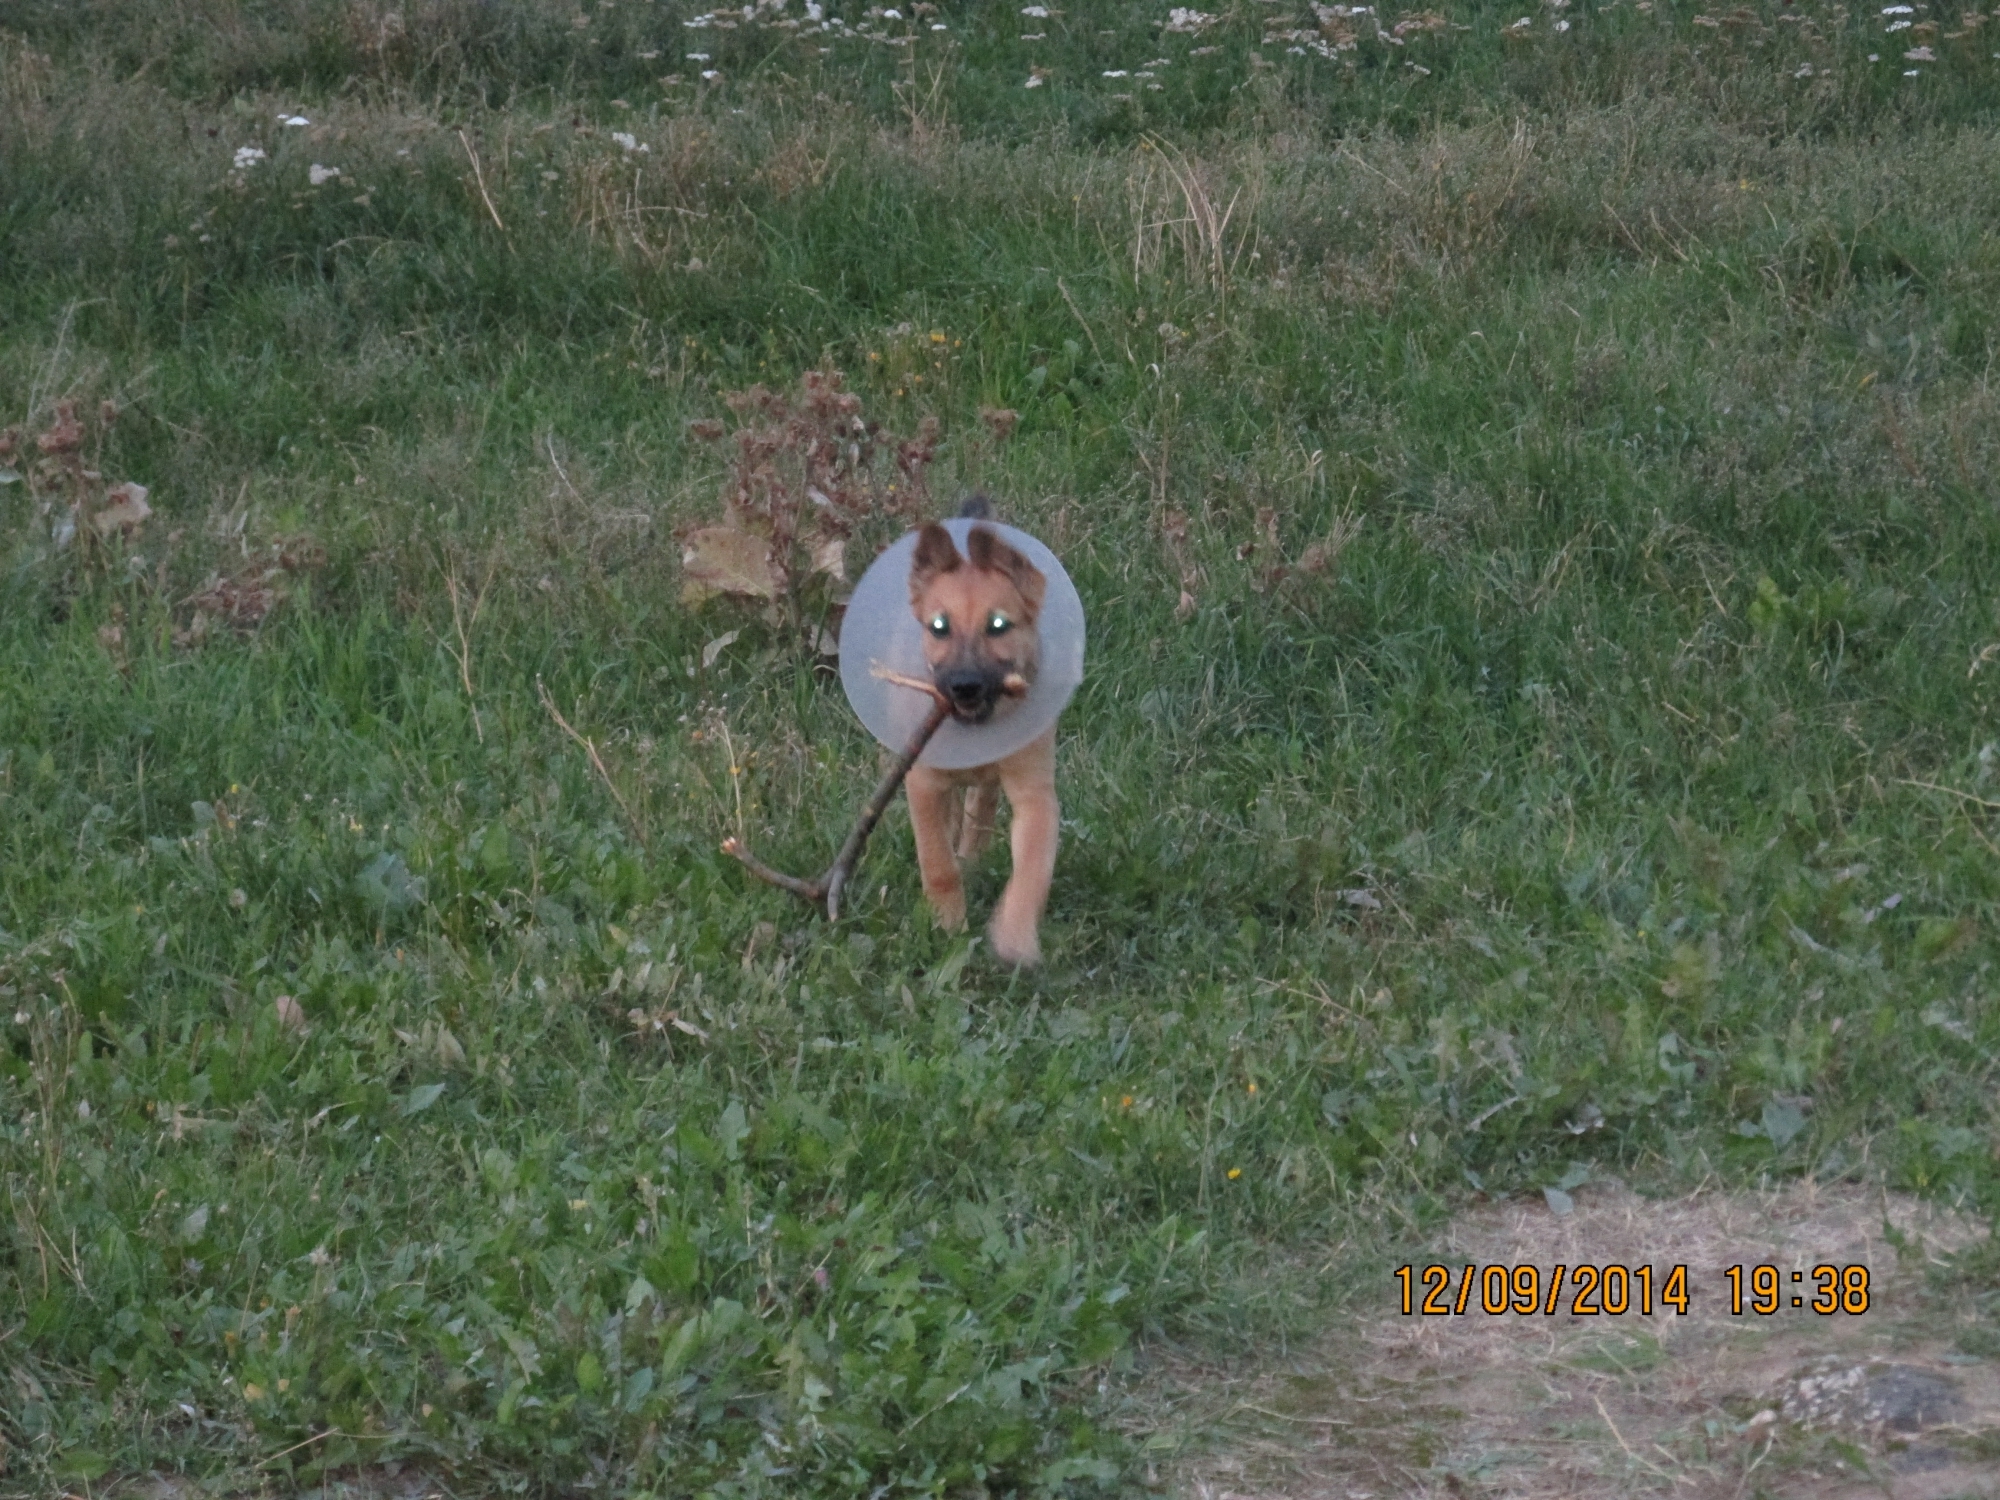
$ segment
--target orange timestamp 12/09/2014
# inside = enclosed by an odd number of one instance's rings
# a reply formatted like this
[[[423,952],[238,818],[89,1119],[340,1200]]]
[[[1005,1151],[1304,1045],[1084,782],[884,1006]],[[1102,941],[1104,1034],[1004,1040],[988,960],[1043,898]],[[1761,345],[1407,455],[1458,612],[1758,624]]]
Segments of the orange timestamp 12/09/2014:
[[[1545,1271],[1536,1265],[1466,1264],[1459,1268],[1435,1263],[1427,1265],[1406,1264],[1394,1269],[1403,1316],[1521,1315],[1648,1316],[1667,1311],[1686,1316],[1694,1294],[1687,1265],[1558,1264]],[[1824,1316],[1865,1314],[1870,1308],[1870,1280],[1867,1266],[1822,1264],[1785,1272],[1773,1264],[1735,1265],[1718,1272],[1729,1298],[1729,1314],[1771,1316],[1783,1310],[1810,1311]]]

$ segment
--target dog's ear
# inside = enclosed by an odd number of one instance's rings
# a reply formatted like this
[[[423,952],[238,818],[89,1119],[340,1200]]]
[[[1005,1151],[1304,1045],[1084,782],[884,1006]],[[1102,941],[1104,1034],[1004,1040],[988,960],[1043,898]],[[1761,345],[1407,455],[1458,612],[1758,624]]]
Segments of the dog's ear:
[[[962,560],[948,531],[940,524],[932,522],[921,529],[909,579],[910,595],[913,610],[921,608],[923,595],[936,577],[953,571],[961,566]]]
[[[1032,619],[1039,611],[1046,591],[1046,581],[1043,574],[1019,552],[988,527],[974,526],[968,536],[968,558],[974,567],[1003,574],[1008,577],[1023,600]]]

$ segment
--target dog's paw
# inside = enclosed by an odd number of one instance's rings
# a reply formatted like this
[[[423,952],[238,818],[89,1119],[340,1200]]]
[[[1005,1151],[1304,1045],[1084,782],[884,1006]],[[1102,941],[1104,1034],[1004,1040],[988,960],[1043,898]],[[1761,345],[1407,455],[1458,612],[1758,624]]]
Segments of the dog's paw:
[[[926,891],[932,912],[933,919],[941,930],[948,932],[962,931],[967,925],[966,902],[963,887],[946,891]]]
[[[1037,966],[1042,961],[1037,928],[1031,923],[1019,929],[1005,922],[1003,917],[997,915],[988,928],[989,945],[997,958],[1009,967],[1024,968]]]

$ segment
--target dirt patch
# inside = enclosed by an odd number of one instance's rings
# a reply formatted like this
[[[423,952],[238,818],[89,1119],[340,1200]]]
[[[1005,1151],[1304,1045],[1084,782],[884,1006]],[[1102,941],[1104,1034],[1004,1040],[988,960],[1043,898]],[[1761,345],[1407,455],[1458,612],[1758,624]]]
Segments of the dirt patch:
[[[1554,1266],[1651,1266],[1656,1310],[1643,1316],[1636,1275],[1625,1316],[1574,1316],[1565,1290],[1554,1314],[1482,1313],[1483,1277],[1473,1278],[1463,1315],[1402,1315],[1400,1283],[1388,1279],[1377,1304],[1349,1315],[1310,1352],[1254,1376],[1190,1367],[1174,1377],[1214,1442],[1168,1478],[1181,1493],[1210,1500],[1400,1500],[1425,1495],[1527,1500],[1663,1495],[1774,1500],[2000,1500],[2000,1362],[1960,1352],[1973,1318],[1925,1291],[1924,1264],[1984,1233],[1974,1221],[1880,1191],[1800,1185],[1764,1194],[1704,1194],[1656,1202],[1614,1185],[1585,1191],[1561,1218],[1541,1203],[1492,1206],[1464,1216],[1417,1267],[1415,1301],[1422,1303],[1421,1267],[1433,1261],[1450,1269],[1445,1302],[1456,1303],[1465,1266],[1536,1266],[1544,1301]],[[1867,1267],[1867,1311],[1815,1314],[1814,1266]],[[1778,1311],[1760,1317],[1749,1304],[1755,1266],[1777,1267]],[[1686,1265],[1687,1314],[1659,1305],[1673,1266]],[[1729,1266],[1743,1266],[1745,1312],[1732,1316]]]

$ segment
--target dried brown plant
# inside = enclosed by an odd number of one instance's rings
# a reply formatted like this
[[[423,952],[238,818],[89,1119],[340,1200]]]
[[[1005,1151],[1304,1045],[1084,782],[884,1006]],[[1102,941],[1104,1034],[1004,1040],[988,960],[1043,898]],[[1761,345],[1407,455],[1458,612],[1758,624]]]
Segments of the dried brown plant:
[[[103,446],[120,412],[115,402],[99,401],[95,413],[80,414],[77,400],[56,401],[49,424],[30,441],[13,427],[0,432],[0,469],[12,474],[17,463],[26,482],[35,524],[45,526],[57,553],[70,552],[88,566],[102,565],[112,541],[131,537],[151,515],[147,487],[133,482],[108,483],[103,470]]]
[[[325,567],[325,549],[308,536],[282,537],[261,549],[232,574],[213,574],[201,588],[182,602],[186,623],[173,629],[174,645],[186,649],[201,647],[219,629],[246,635],[254,631],[285,598],[298,579]]]
[[[682,531],[684,598],[696,604],[719,595],[764,606],[767,620],[785,633],[823,651],[831,643],[824,624],[839,587],[847,581],[847,545],[860,533],[879,541],[931,512],[927,474],[939,442],[939,422],[926,415],[913,437],[897,438],[862,416],[860,397],[845,390],[840,371],[806,371],[796,399],[759,385],[723,398],[736,418],[735,453],[724,487],[722,521]],[[691,433],[704,441],[720,441],[728,432],[723,422],[711,419],[692,424]]]

